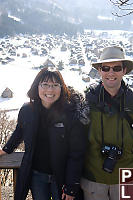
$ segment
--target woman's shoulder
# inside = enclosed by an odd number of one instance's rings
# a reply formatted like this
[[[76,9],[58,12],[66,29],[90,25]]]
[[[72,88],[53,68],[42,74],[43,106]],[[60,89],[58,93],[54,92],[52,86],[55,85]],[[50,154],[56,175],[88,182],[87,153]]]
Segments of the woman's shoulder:
[[[33,114],[32,113],[31,104],[29,103],[24,103],[20,109],[18,115],[18,122],[21,122],[22,124],[23,120],[25,120],[23,121],[30,119],[31,119]]]
[[[68,110],[78,111],[78,108],[82,105],[85,100],[83,94],[82,94],[78,91],[74,89],[74,88],[69,86],[68,89],[69,87],[70,94],[70,98],[68,102],[67,103]]]
[[[21,108],[20,107],[19,115],[27,117],[26,116],[32,115],[33,111],[33,105],[29,102],[27,102],[23,104]]]
[[[32,108],[32,106],[30,102],[27,102],[23,104],[20,110],[21,111],[27,110]]]
[[[100,90],[101,86],[101,82],[92,84],[88,87],[86,89],[84,92],[85,92],[85,98],[88,99],[95,96],[95,97],[99,95]]]
[[[70,92],[70,104],[73,105],[77,104],[78,103],[82,103],[84,101],[84,97],[83,94],[73,88],[74,87],[68,86],[68,88]]]
[[[71,94],[70,105],[69,104],[70,108],[70,109],[67,110],[71,112],[70,114],[72,119],[72,121],[76,122],[74,121],[79,121],[83,123],[83,124],[87,124],[89,121],[89,116],[88,118],[89,112],[89,108],[88,103],[87,105],[84,97],[83,94],[82,94],[74,89],[74,88],[71,87],[70,90],[71,90]],[[86,115],[87,116],[83,116],[83,112],[85,109]]]

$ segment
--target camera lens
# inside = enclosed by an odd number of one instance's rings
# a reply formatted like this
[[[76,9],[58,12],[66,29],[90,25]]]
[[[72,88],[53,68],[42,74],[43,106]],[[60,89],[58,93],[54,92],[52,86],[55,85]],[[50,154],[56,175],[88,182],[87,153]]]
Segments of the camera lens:
[[[115,159],[109,158],[109,157],[105,159],[103,166],[103,170],[109,173],[112,173],[115,166],[117,160]]]

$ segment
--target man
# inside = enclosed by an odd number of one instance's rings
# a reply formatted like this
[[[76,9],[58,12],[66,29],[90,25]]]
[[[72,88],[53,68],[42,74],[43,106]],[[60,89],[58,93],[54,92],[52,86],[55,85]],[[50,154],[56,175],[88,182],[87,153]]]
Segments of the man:
[[[84,171],[83,179],[81,181],[81,186],[83,190],[85,200],[119,200],[119,168],[133,168],[133,131],[132,127],[133,117],[133,93],[129,87],[124,83],[123,78],[124,75],[129,73],[133,68],[133,61],[125,58],[124,52],[122,48],[114,46],[104,48],[99,61],[95,63],[92,63],[92,66],[98,70],[101,76],[102,81],[96,86],[91,88],[87,89],[86,94],[86,99],[90,107],[90,117],[91,121],[89,125],[89,132],[87,133],[88,141],[88,149],[86,155]]]

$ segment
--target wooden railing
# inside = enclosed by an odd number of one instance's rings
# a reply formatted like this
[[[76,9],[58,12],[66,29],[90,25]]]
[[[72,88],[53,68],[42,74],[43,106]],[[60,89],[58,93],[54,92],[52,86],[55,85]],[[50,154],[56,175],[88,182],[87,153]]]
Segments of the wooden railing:
[[[14,152],[10,154],[6,154],[2,156],[0,156],[0,170],[3,169],[12,169],[13,171],[13,189],[15,190],[16,181],[17,171],[21,164],[22,158],[24,153],[22,152]],[[0,200],[2,200],[1,187],[1,178],[0,181]],[[0,178],[2,175],[1,173],[1,175]]]

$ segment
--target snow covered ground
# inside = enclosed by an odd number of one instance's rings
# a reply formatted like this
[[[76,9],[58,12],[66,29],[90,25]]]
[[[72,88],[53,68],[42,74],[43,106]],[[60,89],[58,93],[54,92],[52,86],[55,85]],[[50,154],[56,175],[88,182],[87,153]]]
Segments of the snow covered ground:
[[[30,87],[35,77],[40,70],[36,69],[32,69],[34,68],[32,67],[39,66],[43,63],[44,63],[47,58],[47,56],[43,57],[36,55],[29,55],[28,53],[29,49],[27,48],[20,48],[22,47],[18,48],[18,52],[21,54],[23,52],[27,53],[28,56],[25,58],[19,57],[15,57],[15,61],[9,63],[5,65],[0,64],[0,95],[6,87],[10,88],[13,92],[14,93],[13,98],[8,99],[0,97],[0,109],[19,109],[23,104],[23,103],[28,101],[29,100],[26,95],[26,94]],[[51,52],[51,56],[55,57],[55,59],[64,61],[64,68],[61,72],[66,83],[68,85],[74,86],[74,88],[81,92],[85,91],[86,86],[90,84],[82,80],[83,73],[84,74],[88,74],[91,68],[90,63],[85,57],[85,66],[81,66],[81,70],[73,70],[75,71],[70,70],[72,66],[70,67],[68,64],[67,60],[70,55],[70,51],[67,51],[63,52],[59,51],[59,47],[56,48],[54,48]],[[121,34],[120,33],[115,31],[114,33],[114,37],[119,38],[117,37]],[[16,112],[11,112],[10,111],[11,115],[16,117],[16,114],[18,111]],[[90,78],[90,82],[95,82],[95,80]],[[73,66],[73,68],[79,68],[79,66]],[[122,40],[122,36],[120,36],[120,40]],[[20,40],[16,41],[19,42],[23,42]],[[113,31],[111,37],[113,38]],[[1,40],[4,41],[4,39]],[[24,39],[25,41],[25,36]]]

